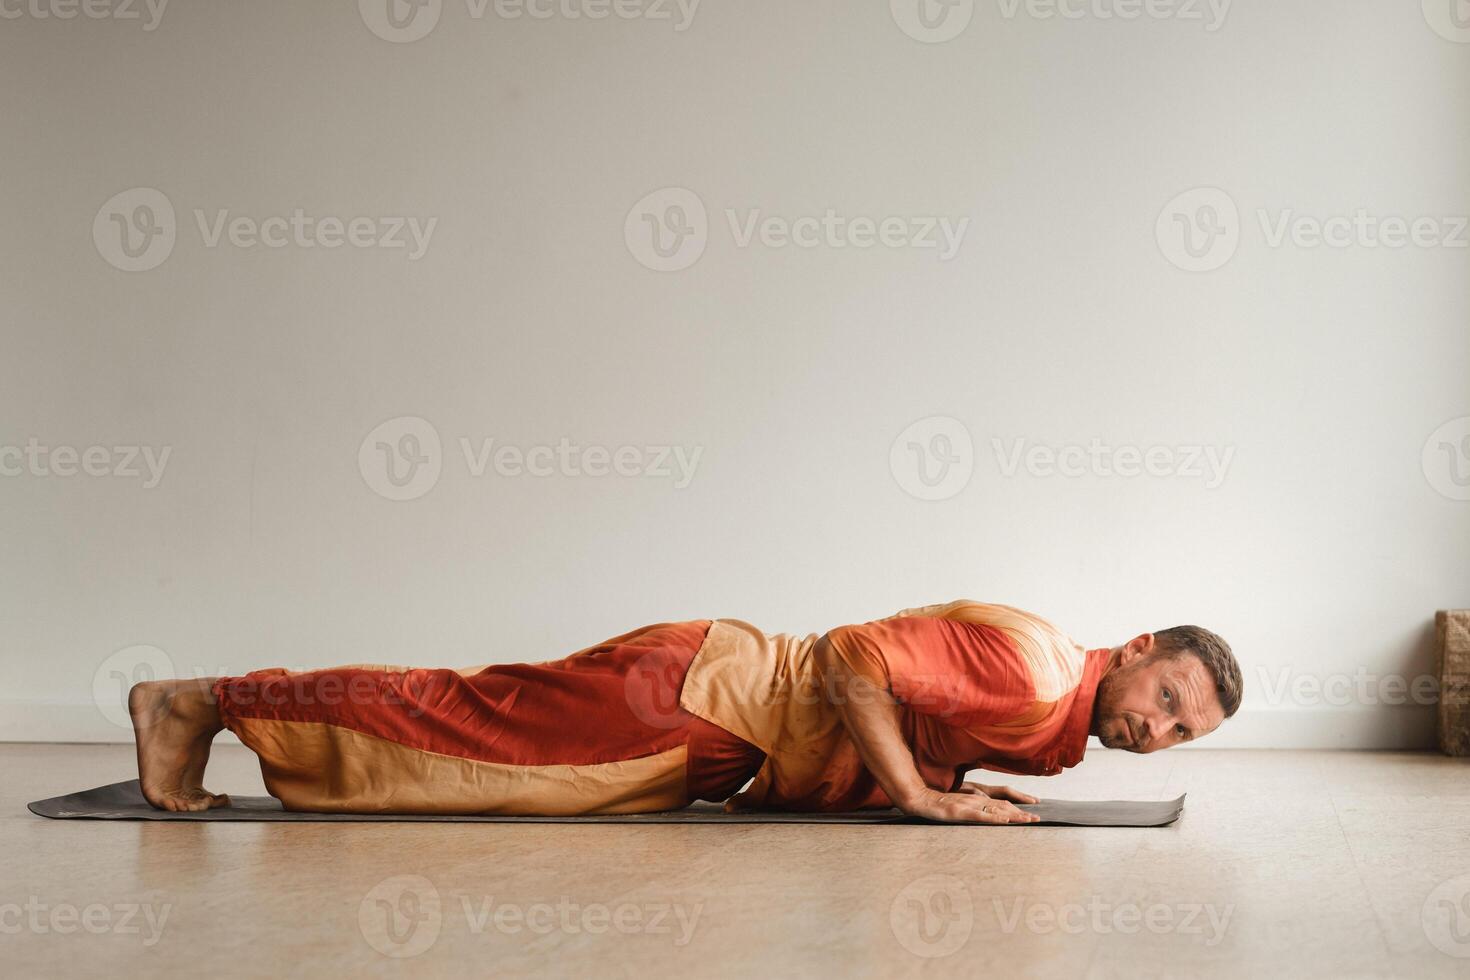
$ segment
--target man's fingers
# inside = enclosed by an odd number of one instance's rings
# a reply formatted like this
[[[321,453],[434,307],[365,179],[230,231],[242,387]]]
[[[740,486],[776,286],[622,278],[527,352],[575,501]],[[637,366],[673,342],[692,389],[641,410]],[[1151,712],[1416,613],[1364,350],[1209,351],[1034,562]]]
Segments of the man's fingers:
[[[1008,800],[1000,798],[986,790],[1001,791],[1006,787],[988,787],[978,784],[963,784],[960,788],[940,798],[939,806],[921,815],[944,822],[966,822],[992,824],[1033,823],[1040,821],[1038,817],[1020,809]],[[1031,799],[1024,794],[1016,793],[1023,801]]]
[[[978,798],[971,807],[975,821],[993,824],[1022,823],[1036,822],[1038,818],[1019,809],[1009,802],[990,798]]]
[[[1038,798],[1007,786],[981,786],[980,789],[986,792],[989,796],[998,799],[1010,800],[1019,803],[1033,804],[1038,802]]]
[[[1000,813],[1006,816],[1009,822],[1018,823],[1034,822],[1036,817],[1021,810],[1011,803],[1006,801],[996,801],[994,805]]]
[[[999,805],[993,803],[988,806],[978,806],[970,807],[961,819],[972,822],[997,825],[1010,823],[1010,817],[999,809]]]

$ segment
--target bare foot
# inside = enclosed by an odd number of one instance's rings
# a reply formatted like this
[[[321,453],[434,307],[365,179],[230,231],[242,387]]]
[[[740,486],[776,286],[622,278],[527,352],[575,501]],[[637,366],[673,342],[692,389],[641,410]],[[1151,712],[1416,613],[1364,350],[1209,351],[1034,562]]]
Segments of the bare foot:
[[[135,731],[140,782],[145,799],[156,808],[177,812],[200,811],[229,804],[228,795],[210,793],[203,786],[202,781],[213,738],[223,727],[211,691],[213,683],[211,679],[171,680],[138,683],[130,690],[128,704]]]

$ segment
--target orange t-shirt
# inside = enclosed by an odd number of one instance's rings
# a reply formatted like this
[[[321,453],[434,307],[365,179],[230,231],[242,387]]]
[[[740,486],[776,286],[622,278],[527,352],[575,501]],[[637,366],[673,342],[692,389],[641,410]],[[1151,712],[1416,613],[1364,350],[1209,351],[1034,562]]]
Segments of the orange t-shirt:
[[[1047,776],[1079,763],[1085,751],[1096,688],[1108,658],[1107,649],[1086,651],[1046,621],[1011,607],[963,601],[904,611],[886,619],[831,630],[827,635],[833,650],[853,670],[891,693],[902,707],[900,728],[926,784],[945,791],[957,787],[967,770],[978,768]],[[810,654],[818,636],[765,635],[739,620],[716,620],[685,678],[682,706],[763,749],[768,759],[750,788],[731,802],[734,807],[797,810],[845,810],[892,805],[862,761],[832,702],[832,693]]]

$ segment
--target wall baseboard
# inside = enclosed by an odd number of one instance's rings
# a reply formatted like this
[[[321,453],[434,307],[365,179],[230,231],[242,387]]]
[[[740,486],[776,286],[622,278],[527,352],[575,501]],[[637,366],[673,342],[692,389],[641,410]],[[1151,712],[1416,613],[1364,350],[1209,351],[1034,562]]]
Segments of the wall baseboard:
[[[1208,749],[1339,749],[1362,750],[1432,750],[1436,747],[1435,724],[1436,714],[1434,706],[1261,709],[1245,708],[1194,747]],[[122,715],[113,710],[111,718],[91,702],[0,701],[0,742],[130,743],[132,731],[122,723]],[[218,740],[223,744],[239,744],[231,733],[223,732]]]

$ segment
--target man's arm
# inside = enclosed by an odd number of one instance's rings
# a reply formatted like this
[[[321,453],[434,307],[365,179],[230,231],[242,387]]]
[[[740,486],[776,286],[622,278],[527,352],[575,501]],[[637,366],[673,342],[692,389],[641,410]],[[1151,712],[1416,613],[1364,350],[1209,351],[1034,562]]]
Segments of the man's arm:
[[[1018,809],[1010,800],[1031,803],[1036,799],[1004,787],[990,787],[967,783],[960,792],[948,793],[927,786],[916,767],[910,749],[901,736],[900,705],[888,691],[855,671],[834,651],[827,635],[821,636],[813,649],[814,660],[824,679],[823,695],[835,706],[866,767],[871,771],[891,801],[907,814],[945,822],[974,822],[995,824],[1035,822],[1038,818]]]

